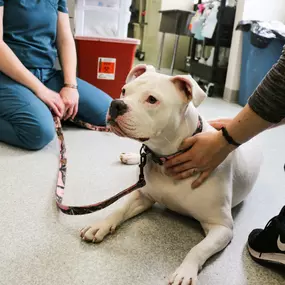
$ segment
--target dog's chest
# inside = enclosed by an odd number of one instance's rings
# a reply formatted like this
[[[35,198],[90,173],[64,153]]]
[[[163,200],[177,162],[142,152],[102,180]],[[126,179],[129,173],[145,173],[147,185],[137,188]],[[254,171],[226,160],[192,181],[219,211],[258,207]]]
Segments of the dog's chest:
[[[145,173],[146,180],[147,184],[146,190],[149,195],[157,202],[172,210],[182,214],[190,214],[190,210],[192,205],[192,195],[193,191],[191,188],[191,181],[194,179],[190,179],[180,181],[176,181],[169,177],[164,174],[163,167],[151,163],[146,166]]]

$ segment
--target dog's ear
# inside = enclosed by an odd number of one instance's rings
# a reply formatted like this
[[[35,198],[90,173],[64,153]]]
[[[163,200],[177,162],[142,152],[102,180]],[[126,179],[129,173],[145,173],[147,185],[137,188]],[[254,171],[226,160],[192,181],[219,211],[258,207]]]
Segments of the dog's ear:
[[[126,79],[126,83],[128,83],[134,80],[141,75],[146,72],[155,72],[155,68],[151,65],[139,64],[140,65],[136,65],[129,73]]]
[[[194,106],[197,107],[200,105],[207,96],[205,92],[204,92],[193,78],[189,75],[180,75],[172,77],[171,76],[171,80],[182,94],[183,98],[186,102],[190,102],[192,100]]]

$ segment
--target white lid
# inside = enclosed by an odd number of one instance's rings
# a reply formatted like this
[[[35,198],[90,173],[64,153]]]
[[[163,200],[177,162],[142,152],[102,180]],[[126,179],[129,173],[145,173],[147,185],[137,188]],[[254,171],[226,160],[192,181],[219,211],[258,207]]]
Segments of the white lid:
[[[129,38],[120,38],[102,37],[98,37],[80,36],[75,36],[75,39],[78,40],[93,41],[108,42],[115,43],[132,44],[139,45],[141,41],[139,39]]]

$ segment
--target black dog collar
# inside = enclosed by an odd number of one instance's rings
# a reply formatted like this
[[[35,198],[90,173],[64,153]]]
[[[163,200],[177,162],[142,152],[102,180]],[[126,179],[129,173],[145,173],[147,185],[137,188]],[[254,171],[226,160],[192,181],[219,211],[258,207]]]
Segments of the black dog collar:
[[[157,154],[150,149],[150,148],[145,145],[143,145],[143,149],[146,155],[148,155],[151,157],[152,161],[160,165],[162,165],[168,160],[190,149],[191,147],[185,150],[179,151],[173,154],[169,155],[163,155]],[[197,127],[195,131],[192,135],[193,136],[197,134],[202,132],[203,128],[203,122],[201,117],[199,115],[198,119],[198,123]]]

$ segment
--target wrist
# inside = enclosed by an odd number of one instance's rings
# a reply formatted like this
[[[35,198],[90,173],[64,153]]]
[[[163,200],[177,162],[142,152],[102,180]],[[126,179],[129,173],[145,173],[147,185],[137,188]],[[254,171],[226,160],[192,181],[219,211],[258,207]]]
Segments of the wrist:
[[[42,93],[46,91],[48,89],[45,85],[40,82],[39,81],[39,85],[38,83],[37,85],[33,87],[32,91],[37,95]]]
[[[238,147],[242,144],[239,143],[235,140],[233,138],[229,133],[226,127],[223,126],[221,129],[222,134],[224,138],[227,142],[230,145],[232,145]]]
[[[71,75],[73,76],[64,76],[64,83],[68,84],[77,85],[77,79],[75,75]]]
[[[233,150],[237,148],[237,146],[230,144],[229,143],[225,138],[221,130],[217,132],[216,132],[218,144],[218,148],[222,151],[229,153],[233,151]]]
[[[64,82],[63,88],[77,89],[75,90],[79,89],[78,88],[77,84],[65,83]]]

